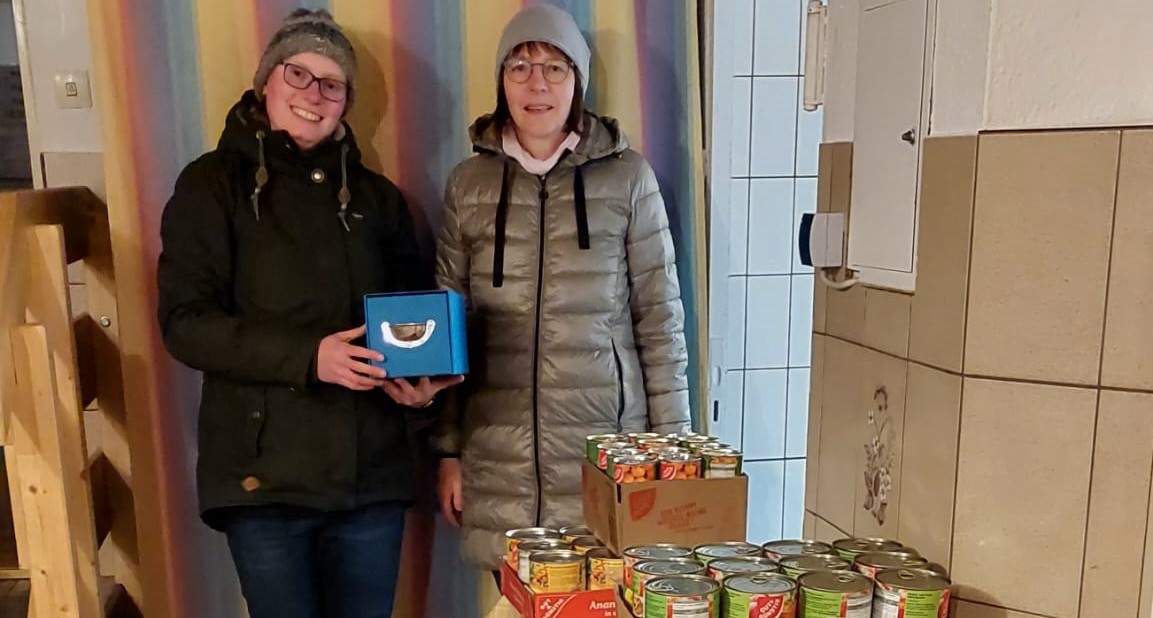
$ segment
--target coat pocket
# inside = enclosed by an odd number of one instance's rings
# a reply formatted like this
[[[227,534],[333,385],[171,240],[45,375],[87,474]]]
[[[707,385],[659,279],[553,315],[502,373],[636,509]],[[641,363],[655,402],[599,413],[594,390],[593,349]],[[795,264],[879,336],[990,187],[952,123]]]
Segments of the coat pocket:
[[[625,410],[625,389],[623,365],[615,339],[611,341],[617,388],[617,426],[618,432],[621,428],[623,415]]]
[[[243,435],[245,451],[250,458],[259,458],[261,454],[261,444],[268,413],[268,404],[267,389],[260,389],[260,393],[247,416]]]

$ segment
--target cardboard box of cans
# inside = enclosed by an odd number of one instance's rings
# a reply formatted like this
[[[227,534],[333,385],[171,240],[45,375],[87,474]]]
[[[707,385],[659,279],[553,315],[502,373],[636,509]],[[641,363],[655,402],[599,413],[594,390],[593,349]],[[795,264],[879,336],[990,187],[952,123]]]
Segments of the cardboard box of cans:
[[[623,575],[623,561],[604,547],[585,526],[573,526],[556,530],[545,528],[529,528],[509,531],[506,535],[506,552],[501,565],[501,592],[524,618],[614,618],[619,615],[616,590]]]
[[[674,542],[691,546],[714,542],[744,540],[746,532],[748,480],[742,469],[743,455],[712,437],[697,435],[663,436],[655,434],[591,435],[586,442],[586,458],[582,471],[582,496],[585,521],[593,533],[611,550],[619,553],[623,548],[662,542]]]

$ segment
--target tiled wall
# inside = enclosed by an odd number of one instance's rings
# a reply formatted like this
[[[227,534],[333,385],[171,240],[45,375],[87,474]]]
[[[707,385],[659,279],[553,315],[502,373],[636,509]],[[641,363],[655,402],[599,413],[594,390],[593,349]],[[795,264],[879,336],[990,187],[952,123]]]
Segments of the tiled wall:
[[[724,46],[729,65],[716,73],[715,86],[717,131],[729,133],[727,185],[713,195],[723,195],[714,216],[727,217],[731,234],[714,251],[727,251],[727,296],[722,438],[744,449],[750,481],[749,538],[758,541],[800,536],[802,528],[808,401],[813,274],[796,259],[795,239],[800,213],[816,210],[817,151],[820,140],[821,115],[800,109],[803,0],[725,0],[717,3],[717,46]]]
[[[917,293],[911,296],[858,287],[847,293],[816,289],[806,534],[820,538],[862,533],[897,537],[951,568],[958,593],[957,618],[1037,616],[1048,618],[1150,618],[1153,593],[1153,530],[1149,526],[1153,431],[1153,203],[1153,130],[1099,130],[996,134],[925,141]],[[886,388],[894,458],[889,512],[883,525],[864,509],[864,446],[871,437],[868,416],[877,387]],[[822,144],[820,208],[849,212],[851,144]]]

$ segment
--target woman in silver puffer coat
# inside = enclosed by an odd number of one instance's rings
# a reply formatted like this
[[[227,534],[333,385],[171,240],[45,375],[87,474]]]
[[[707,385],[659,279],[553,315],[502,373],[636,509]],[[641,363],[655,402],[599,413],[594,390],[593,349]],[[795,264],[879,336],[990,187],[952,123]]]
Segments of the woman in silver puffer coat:
[[[580,469],[587,434],[651,430],[667,434],[689,428],[688,358],[683,330],[683,312],[668,221],[654,173],[642,156],[630,148],[616,120],[585,112],[582,103],[591,52],[571,15],[553,6],[538,5],[519,12],[504,30],[497,58],[498,104],[495,113],[478,118],[470,130],[476,155],[457,166],[447,183],[445,219],[438,238],[438,283],[466,295],[474,315],[469,334],[475,363],[470,383],[445,410],[433,443],[440,455],[440,503],[446,518],[463,527],[463,554],[472,563],[492,569],[499,563],[505,530],[535,525],[556,526],[582,523]]]

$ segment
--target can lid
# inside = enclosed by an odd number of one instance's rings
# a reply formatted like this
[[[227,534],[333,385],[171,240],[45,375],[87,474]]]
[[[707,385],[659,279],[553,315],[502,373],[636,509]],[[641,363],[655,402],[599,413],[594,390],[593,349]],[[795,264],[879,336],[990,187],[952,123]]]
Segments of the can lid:
[[[675,575],[677,576],[661,577],[649,581],[645,586],[646,593],[654,593],[666,596],[691,596],[715,594],[720,588],[720,584],[714,579],[698,575]]]
[[[857,555],[853,561],[857,564],[870,567],[885,569],[909,567],[923,567],[928,561],[914,552],[906,551],[894,551],[892,552],[870,552]]]
[[[614,464],[619,465],[638,465],[652,463],[654,463],[658,460],[654,454],[627,454],[621,455],[619,454],[613,458]]]
[[[776,570],[778,566],[776,562],[770,558],[758,556],[735,556],[715,559],[709,563],[709,568],[718,571],[728,573],[753,572],[771,572]]]
[[[525,528],[509,530],[505,534],[507,538],[520,540],[521,539],[537,538],[542,539],[560,537],[559,532],[554,529],[539,527],[533,527],[531,528]]]
[[[591,548],[602,547],[605,545],[594,536],[590,535],[586,535],[582,536],[578,536],[572,540],[573,547],[582,547]]]
[[[740,456],[743,454],[740,450],[729,448],[715,448],[713,449],[707,449],[701,452],[703,456]]]
[[[946,578],[942,577],[931,571],[920,569],[894,569],[880,571],[876,576],[876,581],[888,587],[906,590],[923,590],[927,591],[944,590],[950,588],[950,583]]]
[[[653,545],[634,546],[625,549],[624,555],[634,558],[680,558],[687,557],[692,555],[692,551],[687,547],[674,544],[655,544]]]
[[[741,593],[763,593],[776,594],[789,592],[796,588],[795,582],[787,577],[774,574],[759,573],[746,575],[735,575],[724,580],[724,587]]]
[[[597,547],[589,550],[586,554],[586,558],[607,559],[619,559],[611,550],[606,547]]]
[[[817,554],[808,554],[797,556],[787,556],[782,558],[780,562],[782,567],[807,571],[837,571],[846,570],[850,568],[849,562],[835,555]]]
[[[835,541],[833,545],[836,550],[857,554],[871,552],[880,552],[904,550],[907,549],[900,543],[894,540],[878,538],[847,538]]]
[[[559,564],[564,564],[576,562],[583,562],[584,556],[577,552],[569,550],[549,550],[545,551],[534,552],[530,558],[530,563]]]
[[[699,460],[699,457],[684,449],[679,449],[674,447],[661,451],[659,456],[661,461],[676,463],[686,463]]]
[[[602,442],[598,443],[597,448],[601,450],[605,450],[624,449],[633,446],[632,442],[621,441],[619,442]]]
[[[830,554],[832,554],[834,548],[829,544],[821,541],[805,540],[781,540],[767,543],[763,546],[764,551],[782,555]]]
[[[798,580],[799,587],[821,591],[853,593],[871,592],[873,585],[872,580],[859,573],[848,571],[813,571],[800,576]]]
[[[700,555],[717,558],[723,557],[752,556],[759,556],[762,548],[745,542],[735,541],[734,542],[712,543],[697,546],[694,551]]]
[[[542,551],[558,549],[570,549],[570,544],[564,540],[552,538],[553,539],[538,539],[522,541],[518,544],[518,551],[522,553],[537,551]]]
[[[697,561],[685,558],[672,558],[674,559],[652,560],[643,561],[637,563],[634,568],[635,571],[647,575],[690,575],[702,573],[705,567]]]

